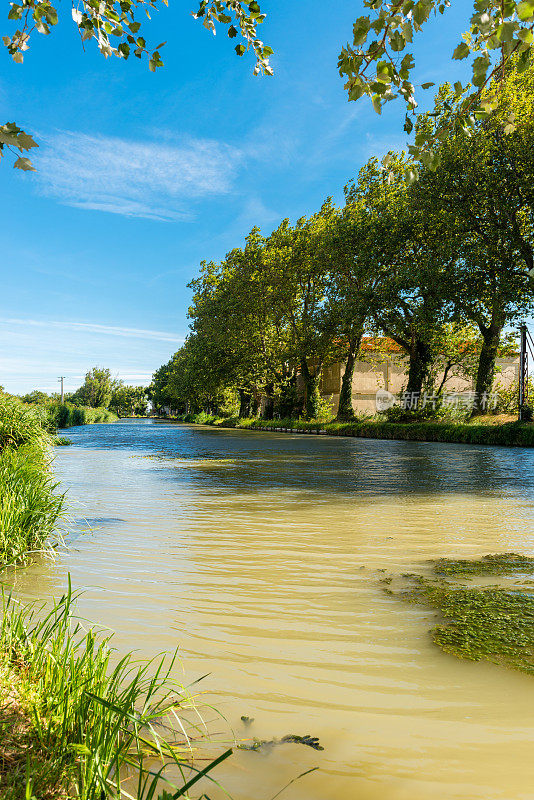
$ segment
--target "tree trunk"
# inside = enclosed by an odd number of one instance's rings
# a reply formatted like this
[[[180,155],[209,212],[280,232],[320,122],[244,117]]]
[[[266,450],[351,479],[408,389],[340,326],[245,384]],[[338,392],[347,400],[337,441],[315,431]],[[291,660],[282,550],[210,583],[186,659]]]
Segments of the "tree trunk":
[[[476,416],[483,414],[487,407],[487,399],[493,388],[493,384],[495,376],[496,359],[503,325],[493,319],[488,327],[479,325],[483,340],[478,365],[475,386],[475,399],[471,415]]]
[[[433,356],[430,347],[421,339],[414,337],[410,348],[409,357],[409,362],[408,383],[406,388],[406,392],[415,398],[413,400],[419,400],[424,385],[429,375],[433,360]]]
[[[298,416],[303,411],[300,407],[300,400],[297,394],[297,381],[294,369],[291,376],[284,375],[285,379],[282,383],[280,396],[278,404],[278,412],[280,417],[283,418]]]
[[[356,358],[359,350],[362,336],[362,331],[356,337],[349,341],[349,351],[341,383],[338,411],[336,418],[341,421],[349,421],[355,418],[354,410],[352,404],[352,390],[353,376]]]
[[[313,374],[309,368],[306,359],[302,359],[301,364],[301,369],[305,387],[304,416],[308,419],[317,419],[319,412],[320,395],[319,388],[319,383],[321,372],[321,366],[315,367]]]
[[[239,409],[239,418],[245,418],[250,417],[251,409],[251,394],[243,389],[239,389],[240,408]]]
[[[270,420],[274,419],[274,387],[272,382],[265,387],[265,401],[264,410],[263,414],[265,419]]]

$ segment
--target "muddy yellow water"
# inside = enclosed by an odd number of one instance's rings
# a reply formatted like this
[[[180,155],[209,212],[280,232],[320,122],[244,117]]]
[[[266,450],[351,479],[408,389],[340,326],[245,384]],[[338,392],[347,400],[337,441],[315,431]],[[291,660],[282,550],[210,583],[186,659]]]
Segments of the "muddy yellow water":
[[[433,613],[386,596],[380,582],[384,574],[419,569],[428,558],[512,551],[534,556],[534,453],[527,450],[214,430],[151,422],[126,422],[72,430],[73,446],[57,451],[55,470],[69,496],[72,519],[69,547],[54,563],[37,563],[14,577],[17,592],[26,597],[59,595],[70,571],[74,587],[86,589],[78,607],[83,615],[116,631],[115,645],[120,652],[135,649],[144,657],[179,646],[186,683],[208,673],[202,682],[204,702],[213,704],[228,722],[207,711],[210,724],[223,738],[255,736],[266,739],[291,733],[317,735],[325,749],[321,752],[301,745],[281,745],[266,753],[242,752],[215,773],[236,800],[269,800],[292,778],[316,765],[320,769],[291,784],[280,797],[295,800],[526,800],[534,799],[534,678],[488,664],[459,661],[433,646],[427,633],[435,620]],[[247,731],[239,719],[243,714],[255,719]],[[206,786],[205,791],[213,799],[224,795]]]

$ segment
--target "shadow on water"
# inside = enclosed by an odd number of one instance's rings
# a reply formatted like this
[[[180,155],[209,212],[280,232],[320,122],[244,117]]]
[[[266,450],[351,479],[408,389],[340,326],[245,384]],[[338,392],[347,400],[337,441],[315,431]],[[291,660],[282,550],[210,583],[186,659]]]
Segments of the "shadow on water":
[[[160,459],[162,478],[179,484],[202,484],[206,490],[213,488],[220,492],[294,491],[319,495],[323,492],[340,494],[379,495],[427,495],[449,493],[488,495],[506,493],[531,497],[534,493],[534,453],[531,449],[316,436],[235,430],[222,430],[149,420],[125,421],[113,424],[85,426],[68,430],[74,445],[86,448],[127,450]]]

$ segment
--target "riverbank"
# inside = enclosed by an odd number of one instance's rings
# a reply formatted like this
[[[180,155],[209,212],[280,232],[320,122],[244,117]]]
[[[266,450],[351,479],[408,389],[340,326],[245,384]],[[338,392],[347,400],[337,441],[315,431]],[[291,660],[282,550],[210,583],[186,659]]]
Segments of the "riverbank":
[[[50,469],[52,437],[49,431],[49,419],[45,408],[26,405],[9,396],[0,396],[0,565],[21,562],[32,552],[40,551],[52,545],[51,539],[62,517],[65,497],[58,491],[58,483],[54,478]]]
[[[49,403],[45,407],[49,416],[51,425],[59,429],[64,429],[81,425],[104,423],[114,422],[118,420],[118,416],[113,412],[106,408],[95,408],[87,406],[76,406],[69,403]]]
[[[180,420],[192,424],[210,425],[215,427],[245,429],[275,432],[354,437],[375,439],[453,443],[518,447],[534,447],[534,424],[512,421],[496,423],[494,417],[485,417],[475,421],[462,424],[445,422],[415,422],[401,423],[373,420],[346,422],[333,421],[329,422],[305,421],[291,419],[277,420],[267,420],[258,418],[246,419],[212,417],[203,414],[195,416],[191,415]]]
[[[121,796],[126,790],[138,800],[157,798],[166,783],[166,770],[172,766],[182,778],[180,788],[174,797],[186,796],[187,789],[233,753],[230,748],[201,768],[193,766],[195,730],[185,733],[188,726],[184,714],[193,704],[182,686],[171,678],[175,657],[162,658],[153,663],[137,661],[132,654],[125,655],[114,667],[109,640],[91,629],[87,631],[72,615],[76,596],[68,593],[47,611],[35,606],[23,607],[10,596],[3,598],[3,621],[0,636],[0,796],[10,800],[33,798],[96,800]]]

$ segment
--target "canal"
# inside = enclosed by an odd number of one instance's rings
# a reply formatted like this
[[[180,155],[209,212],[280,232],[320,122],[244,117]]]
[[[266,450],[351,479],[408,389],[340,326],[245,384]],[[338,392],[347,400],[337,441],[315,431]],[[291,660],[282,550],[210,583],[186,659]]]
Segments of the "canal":
[[[225,720],[206,708],[211,729],[223,740],[274,737],[292,734],[319,736],[323,752],[292,743],[260,752],[240,752],[216,774],[235,800],[270,800],[287,781],[316,765],[319,769],[289,786],[280,797],[295,800],[530,800],[534,799],[534,678],[489,664],[460,661],[434,647],[427,632],[435,622],[434,613],[385,595],[381,581],[384,575],[427,569],[427,559],[513,551],[534,556],[534,451],[529,450],[222,430],[142,420],[75,428],[66,432],[74,445],[56,450],[54,469],[69,498],[68,546],[54,561],[40,560],[13,577],[16,593],[27,599],[61,595],[70,572],[74,588],[85,589],[78,605],[82,616],[113,629],[118,653],[134,649],[142,658],[179,647],[182,662],[177,676],[187,684],[208,673],[198,686],[201,703],[219,710]],[[223,796],[218,789],[204,787],[211,800]],[[255,719],[246,729],[240,716]]]

